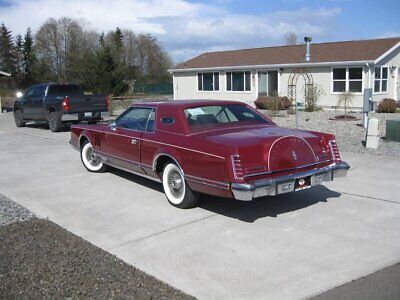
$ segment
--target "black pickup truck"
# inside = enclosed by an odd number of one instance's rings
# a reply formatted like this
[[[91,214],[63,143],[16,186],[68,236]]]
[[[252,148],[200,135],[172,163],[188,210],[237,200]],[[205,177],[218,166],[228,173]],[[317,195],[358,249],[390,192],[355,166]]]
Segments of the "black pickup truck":
[[[109,100],[107,96],[103,95],[84,95],[82,88],[78,84],[72,83],[63,84],[53,83],[41,84],[30,87],[14,104],[14,118],[17,127],[23,127],[27,121],[48,121],[50,130],[54,132],[58,131],[64,127],[63,121],[84,121],[95,122],[101,119],[101,112],[108,111]]]

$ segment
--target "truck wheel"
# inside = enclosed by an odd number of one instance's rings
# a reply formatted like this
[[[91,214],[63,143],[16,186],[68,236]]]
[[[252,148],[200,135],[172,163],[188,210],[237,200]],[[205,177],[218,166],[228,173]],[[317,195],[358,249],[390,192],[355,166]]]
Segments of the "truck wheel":
[[[63,127],[63,124],[61,120],[61,116],[55,111],[51,111],[49,114],[48,119],[49,127],[52,132],[56,132],[60,131]]]
[[[198,201],[198,194],[192,191],[189,186],[185,182],[183,173],[177,165],[173,163],[167,163],[164,168],[162,175],[162,180],[164,191],[168,200],[170,204],[176,207],[185,209],[190,208],[196,205]]]
[[[106,171],[107,167],[102,161],[101,158],[93,154],[93,148],[90,142],[86,141],[81,148],[81,160],[83,164],[88,171],[97,173],[101,173]]]
[[[21,111],[19,109],[14,111],[14,115],[15,123],[17,127],[21,127],[25,126],[25,122],[22,115]]]

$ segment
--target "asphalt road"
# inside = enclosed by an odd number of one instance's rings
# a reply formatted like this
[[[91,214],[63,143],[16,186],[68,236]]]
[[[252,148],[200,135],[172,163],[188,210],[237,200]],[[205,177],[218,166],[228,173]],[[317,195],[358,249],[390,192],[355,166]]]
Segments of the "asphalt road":
[[[41,216],[49,219],[136,267],[193,296],[205,299],[229,298],[276,299],[308,298],[322,293],[400,262],[400,184],[398,177],[400,158],[346,153],[341,154],[352,166],[349,176],[321,187],[247,203],[205,196],[199,207],[189,210],[179,210],[168,204],[159,184],[116,170],[103,174],[92,174],[85,171],[76,152],[68,144],[69,132],[51,133],[42,126],[15,128],[11,114],[0,115],[0,192]]]

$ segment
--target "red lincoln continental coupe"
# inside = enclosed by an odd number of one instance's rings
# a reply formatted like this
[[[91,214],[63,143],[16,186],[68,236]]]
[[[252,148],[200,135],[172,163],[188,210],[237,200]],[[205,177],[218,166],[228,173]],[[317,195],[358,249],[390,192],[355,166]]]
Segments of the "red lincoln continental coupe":
[[[197,204],[199,192],[224,197],[247,201],[257,197],[270,196],[305,189],[346,175],[349,165],[341,161],[334,135],[279,127],[266,117],[244,103],[229,101],[209,101],[187,100],[136,104],[128,109],[110,124],[87,125],[72,126],[70,143],[80,151],[83,165],[91,172],[104,172],[109,165],[162,183],[167,199],[173,205],[180,208],[188,208]]]

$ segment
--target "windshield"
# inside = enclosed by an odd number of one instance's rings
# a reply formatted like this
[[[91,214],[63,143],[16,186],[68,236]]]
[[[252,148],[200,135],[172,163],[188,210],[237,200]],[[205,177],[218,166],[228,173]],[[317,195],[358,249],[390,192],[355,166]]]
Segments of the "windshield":
[[[230,104],[228,105],[220,105],[204,106],[189,108],[185,109],[184,112],[188,123],[190,127],[194,129],[207,126],[208,127],[212,127],[227,124],[254,123],[269,124],[268,120],[264,118],[246,106],[242,105]]]

